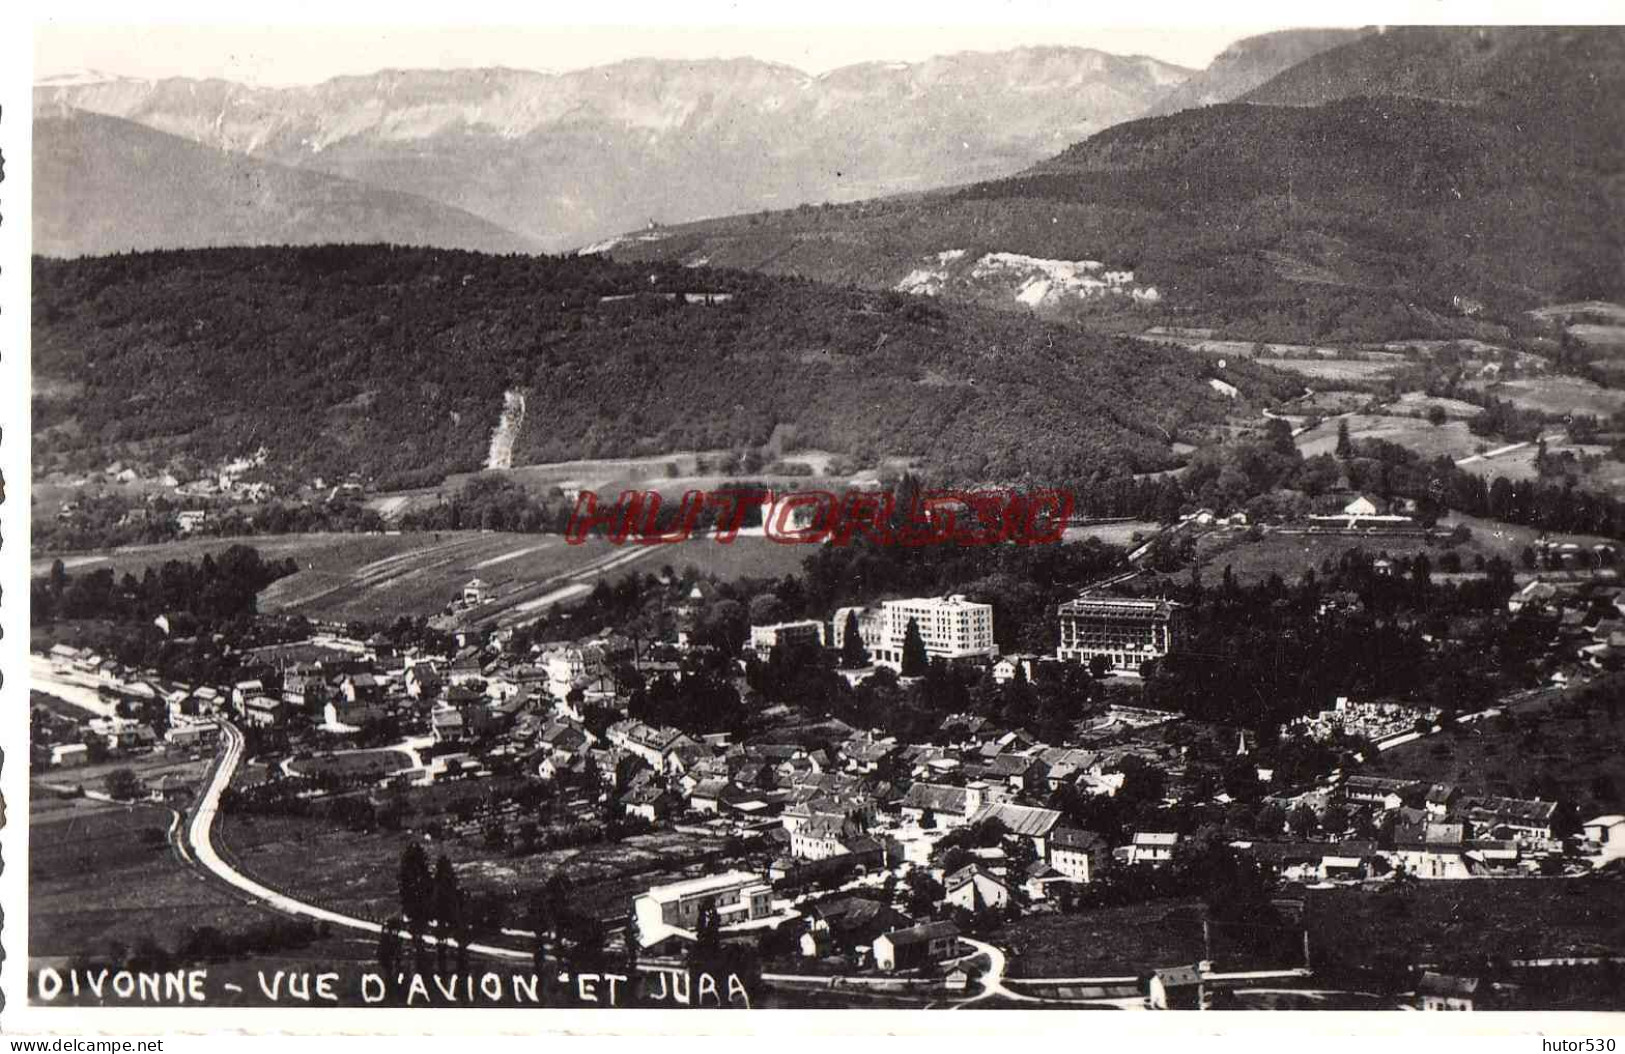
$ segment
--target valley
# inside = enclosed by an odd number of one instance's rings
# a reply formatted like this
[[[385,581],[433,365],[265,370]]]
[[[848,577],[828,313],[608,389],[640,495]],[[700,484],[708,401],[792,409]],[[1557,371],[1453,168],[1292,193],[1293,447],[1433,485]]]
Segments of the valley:
[[[624,978],[633,1004],[693,973],[732,979],[715,1001],[797,1007],[1619,1009],[1625,936],[1625,778],[1617,710],[1625,684],[1625,213],[1620,209],[1625,29],[1377,27],[1282,31],[1235,41],[1204,69],[1058,46],[843,66],[815,75],[761,59],[628,59],[582,70],[398,69],[276,89],[194,78],[75,77],[36,88],[36,238],[30,324],[30,967],[249,968],[319,958],[380,971],[383,1005],[410,1005],[404,977]],[[796,545],[747,515],[718,543],[730,490],[838,507],[848,537],[802,519]],[[692,522],[678,497],[716,494]]]

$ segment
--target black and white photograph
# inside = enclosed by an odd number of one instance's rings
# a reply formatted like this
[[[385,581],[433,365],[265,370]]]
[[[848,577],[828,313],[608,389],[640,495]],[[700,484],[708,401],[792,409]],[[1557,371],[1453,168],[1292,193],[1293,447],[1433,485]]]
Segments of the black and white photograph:
[[[477,22],[474,9],[394,24],[381,7],[343,24],[44,18],[24,26],[30,97],[0,107],[4,164],[6,471],[6,1006],[70,1031],[77,1013],[236,1011],[274,1031],[277,1011],[367,1013],[362,1031],[432,1028],[418,1010],[719,1010],[1183,1012],[1218,1029],[1276,1011],[1401,1027],[1437,1011],[1538,1012],[1553,1036],[1571,1011],[1619,1032],[1625,1009],[1625,27],[1376,23],[1359,8],[1143,12],[1136,26],[1047,5],[991,3],[978,19],[955,6],[783,11],[771,22],[725,6],[687,25],[678,9],[595,26],[590,9]]]

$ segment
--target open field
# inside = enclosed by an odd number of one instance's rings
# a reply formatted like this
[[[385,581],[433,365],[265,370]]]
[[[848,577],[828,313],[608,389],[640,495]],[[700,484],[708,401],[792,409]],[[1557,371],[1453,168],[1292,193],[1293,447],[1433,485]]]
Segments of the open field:
[[[1297,358],[1257,358],[1258,363],[1301,376],[1319,383],[1336,384],[1379,382],[1388,379],[1407,364],[1401,356],[1395,355],[1385,359]]]
[[[361,775],[381,777],[412,767],[411,756],[403,751],[388,749],[374,749],[313,756],[309,758],[298,758],[289,763],[293,771],[301,775],[313,776],[324,773],[340,776],[354,776]]]
[[[1567,320],[1574,317],[1585,316],[1603,319],[1625,326],[1625,305],[1597,300],[1551,305],[1528,312],[1531,316],[1544,320]]]
[[[1335,453],[1340,422],[1346,422],[1351,439],[1379,439],[1403,445],[1430,459],[1443,454],[1457,460],[1478,453],[1478,448],[1502,445],[1472,434],[1462,420],[1451,420],[1437,427],[1418,416],[1351,414],[1345,417],[1325,420],[1317,428],[1299,435],[1296,442],[1304,457]]]
[[[356,563],[435,545],[433,534],[355,534],[318,532],[305,534],[197,538],[95,551],[60,554],[68,571],[89,571],[108,566],[117,575],[131,573],[139,577],[146,567],[160,565],[169,560],[198,561],[206,554],[217,555],[234,545],[246,545],[257,549],[267,558],[283,559],[292,556],[302,564],[319,567],[347,563]],[[36,576],[47,574],[55,556],[33,559],[30,572]]]
[[[653,489],[680,494],[683,489],[705,489],[748,481],[790,487],[820,486],[837,489],[850,484],[852,475],[828,475],[829,468],[838,455],[820,450],[800,450],[767,459],[807,467],[813,475],[777,474],[765,470],[743,475],[722,475],[710,470],[737,452],[723,449],[704,451],[677,451],[666,454],[629,458],[588,459],[519,465],[501,471],[503,477],[540,496],[556,488],[614,494],[625,488]],[[439,487],[379,495],[367,503],[383,512],[388,502],[402,496],[417,500],[459,490],[475,473],[451,474]],[[908,468],[916,459],[905,456],[890,456],[880,459],[880,468],[898,471]],[[874,476],[873,469],[858,476]],[[776,448],[777,434],[769,449]]]
[[[1482,552],[1488,558],[1499,555],[1513,563],[1516,570],[1522,571],[1520,559],[1523,550],[1544,535],[1557,542],[1573,542],[1585,546],[1601,543],[1612,543],[1611,539],[1598,536],[1579,534],[1552,534],[1535,527],[1512,524],[1453,512],[1439,521],[1440,530],[1449,530],[1458,524],[1466,526],[1472,532],[1472,538],[1465,545],[1457,548],[1466,563],[1473,554]]]
[[[1396,953],[1416,962],[1435,963],[1492,957],[1528,958],[1625,952],[1625,882],[1600,876],[1575,879],[1516,879],[1420,882],[1404,893],[1356,888],[1308,889],[1304,915],[1318,966],[1370,964]]]
[[[1319,416],[1325,417],[1357,411],[1373,403],[1375,398],[1372,393],[1346,389],[1318,390],[1282,405],[1278,412],[1295,417]]]
[[[1404,392],[1398,399],[1388,404],[1383,408],[1386,413],[1403,416],[1425,417],[1433,407],[1440,407],[1451,419],[1468,419],[1483,413],[1482,408],[1465,401],[1442,397],[1434,397],[1420,391]]]
[[[1127,548],[1134,544],[1134,535],[1139,534],[1148,537],[1159,532],[1162,525],[1152,521],[1127,521],[1129,522],[1070,527],[1063,532],[1063,542],[1074,542],[1094,538],[1105,544]]]
[[[1358,547],[1371,554],[1384,553],[1395,558],[1426,552],[1437,574],[1440,555],[1449,550],[1443,544],[1416,537],[1375,534],[1367,536],[1291,534],[1271,531],[1250,542],[1241,531],[1214,531],[1198,540],[1198,553],[1206,579],[1214,581],[1227,565],[1238,582],[1258,584],[1276,572],[1288,583],[1295,583],[1307,568],[1319,569],[1326,558],[1336,562],[1345,551]],[[1540,534],[1534,529],[1453,514],[1439,521],[1439,530],[1447,532],[1458,523],[1466,525],[1473,535],[1454,549],[1468,570],[1480,554],[1487,560],[1500,556],[1521,570],[1520,555]],[[1561,538],[1589,545],[1604,539],[1575,535]]]
[[[183,867],[165,843],[172,815],[169,809],[152,805],[125,806],[57,796],[35,785],[29,805],[29,956],[59,958],[79,956],[95,959],[105,955],[110,943],[129,945],[149,936],[169,947],[189,927],[214,926],[224,930],[239,929],[278,917],[197,876]]]
[[[1601,324],[1577,323],[1566,328],[1569,333],[1583,342],[1589,347],[1607,351],[1611,353],[1625,352],[1625,324]]]
[[[997,939],[1010,953],[1010,977],[1087,977],[1144,975],[1163,967],[1192,964],[1203,957],[1202,923],[1204,908],[1197,900],[1170,900],[1070,914],[1031,915],[1007,925]]]
[[[404,615],[430,616],[440,613],[470,578],[482,578],[492,599],[464,616],[478,622],[500,622],[538,613],[551,604],[583,595],[599,577],[614,578],[631,570],[654,571],[667,564],[679,572],[686,566],[724,578],[777,577],[799,570],[811,547],[781,544],[759,537],[742,536],[729,546],[701,537],[676,545],[617,547],[597,536],[576,547],[557,535],[463,531],[386,534],[314,534],[190,540],[71,555],[66,560],[76,572],[110,566],[116,574],[135,573],[170,560],[194,561],[235,544],[251,545],[269,558],[295,558],[300,571],[272,584],[260,595],[261,612],[300,614],[324,620],[389,619]],[[34,561],[34,574],[48,573],[50,559]]]
[[[1606,458],[1610,448],[1599,444],[1579,445],[1565,442],[1560,432],[1548,438],[1547,452],[1555,456],[1570,451],[1577,456],[1604,456],[1594,469],[1577,475],[1576,485],[1582,489],[1619,496],[1625,493],[1625,463]],[[1533,443],[1492,457],[1463,464],[1463,469],[1493,478],[1502,475],[1512,481],[1533,480],[1540,477],[1536,464],[1538,449]]]
[[[1375,775],[1453,783],[1470,793],[1551,798],[1555,796],[1574,802],[1581,821],[1595,815],[1620,812],[1625,805],[1625,704],[1617,703],[1613,721],[1601,704],[1587,709],[1577,698],[1579,692],[1551,690],[1513,708],[1514,717],[1530,719],[1530,729],[1504,717],[1482,720],[1439,736],[1424,738],[1381,753],[1369,770]],[[1616,675],[1605,688],[1616,696],[1625,688],[1625,680]]]
[[[1533,410],[1556,417],[1577,414],[1607,418],[1625,407],[1625,391],[1617,389],[1604,389],[1592,382],[1573,376],[1552,375],[1539,377],[1518,379],[1491,384],[1476,381],[1473,386],[1496,398],[1510,402],[1522,409]]]
[[[95,791],[103,790],[106,779],[113,771],[129,769],[149,788],[163,787],[192,789],[202,784],[213,755],[213,748],[197,748],[195,757],[181,750],[166,750],[109,759],[100,763],[67,768],[36,770],[31,773],[36,783],[68,788],[80,787]]]
[[[402,852],[414,840],[410,833],[378,831],[362,834],[311,818],[226,816],[217,832],[232,860],[257,879],[326,907],[374,918],[385,918],[399,911],[397,868]],[[661,832],[612,843],[518,855],[486,847],[481,840],[452,836],[422,842],[433,858],[444,852],[457,867],[460,883],[468,893],[500,896],[512,906],[507,925],[520,924],[525,898],[561,867],[586,900],[598,895],[615,898],[614,910],[621,915],[630,908],[631,893],[676,876],[679,868],[720,848],[721,840],[673,832]],[[479,788],[472,784],[465,789],[477,796]]]

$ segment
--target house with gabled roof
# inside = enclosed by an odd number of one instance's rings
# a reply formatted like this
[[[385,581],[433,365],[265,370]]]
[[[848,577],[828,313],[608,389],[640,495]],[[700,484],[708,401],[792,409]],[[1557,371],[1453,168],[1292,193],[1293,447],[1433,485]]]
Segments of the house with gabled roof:
[[[952,922],[931,922],[883,934],[874,941],[873,951],[876,968],[885,972],[922,968],[951,959],[958,953],[959,931]]]
[[[1473,872],[1467,858],[1466,829],[1462,823],[1441,823],[1429,822],[1418,826],[1402,825],[1395,829],[1391,859],[1396,867],[1402,867],[1416,877],[1426,879],[1450,879],[1471,877]]]
[[[1148,864],[1155,866],[1160,866],[1172,860],[1174,850],[1179,840],[1179,834],[1172,832],[1159,832],[1144,831],[1133,834],[1128,860],[1131,865]]]
[[[651,823],[657,823],[667,818],[679,810],[680,804],[677,798],[664,788],[653,782],[646,782],[632,787],[620,797],[619,803],[627,815],[639,817]]]
[[[732,784],[724,777],[709,777],[699,782],[689,794],[689,807],[699,813],[715,814],[721,811],[723,801]]]
[[[467,738],[466,723],[462,712],[453,706],[443,705],[435,708],[431,714],[431,730],[435,743],[461,742]]]
[[[1536,799],[1521,799],[1493,796],[1468,796],[1461,799],[1457,807],[1457,815],[1471,823],[1476,831],[1490,832],[1504,827],[1516,840],[1547,842],[1553,839],[1552,825],[1558,803]]]
[[[1002,908],[1012,900],[1012,889],[1007,879],[988,870],[978,863],[971,863],[964,866],[945,878],[944,885],[946,902],[973,912],[987,907]]]
[[[921,782],[911,784],[900,806],[900,814],[905,821],[920,825],[929,813],[939,827],[951,827],[963,825],[981,804],[983,797],[979,789]]]
[[[883,934],[912,926],[912,920],[882,901],[859,895],[844,894],[814,902],[802,911],[809,922],[808,932],[803,935],[801,943],[803,955],[813,957],[872,945]]]
[[[977,824],[991,820],[999,822],[1011,836],[1031,839],[1040,859],[1047,855],[1046,839],[1060,821],[1061,813],[1053,809],[1022,805],[1009,802],[988,802],[980,807],[972,816],[970,823]]]

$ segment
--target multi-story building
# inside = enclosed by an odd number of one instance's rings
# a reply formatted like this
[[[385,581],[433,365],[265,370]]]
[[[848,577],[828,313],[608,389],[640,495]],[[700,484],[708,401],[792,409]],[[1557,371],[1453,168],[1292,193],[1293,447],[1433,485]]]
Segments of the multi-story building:
[[[856,612],[860,636],[865,647],[876,664],[900,669],[908,625],[911,621],[918,627],[928,658],[952,661],[996,658],[998,653],[993,634],[992,605],[968,601],[962,594],[947,597],[919,598],[883,601],[879,609],[844,608],[837,610],[833,623],[832,645],[837,648],[844,647],[848,613]]]
[[[1098,655],[1107,659],[1115,670],[1136,671],[1149,659],[1164,657],[1178,648],[1184,634],[1184,614],[1182,605],[1162,599],[1139,599],[1086,594],[1059,606],[1060,638],[1058,656],[1061,660],[1087,663]]]
[[[871,657],[885,640],[885,627],[881,612],[877,609],[859,606],[837,608],[831,623],[830,647],[840,651],[845,645],[849,616],[855,616],[860,641]]]
[[[822,621],[814,619],[801,620],[751,627],[749,646],[760,658],[766,658],[775,646],[811,646],[822,647],[825,643],[825,627]]]
[[[697,930],[702,912],[708,904],[716,909],[720,926],[724,927],[767,917],[771,914],[771,885],[759,875],[741,870],[721,873],[654,887],[634,899],[634,909],[641,937],[651,944],[650,938],[677,929],[693,932]]]
[[[1048,862],[1059,873],[1076,882],[1089,883],[1098,874],[1109,854],[1109,850],[1104,840],[1095,833],[1069,827],[1057,827],[1052,831],[1048,840]]]
[[[693,739],[677,729],[651,726],[633,719],[624,719],[608,726],[605,737],[611,746],[617,747],[639,757],[658,773],[664,774],[672,771],[674,754],[681,748],[699,746]]]

